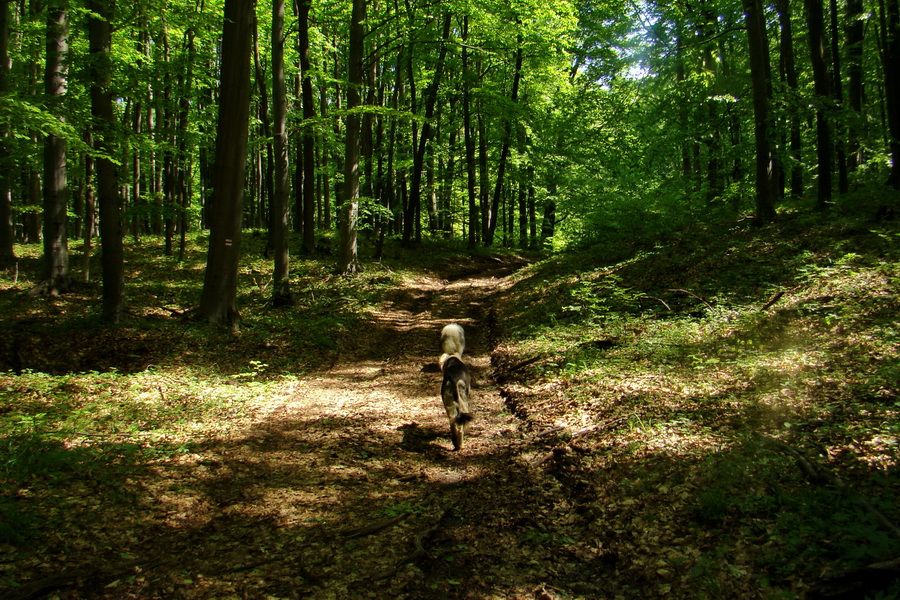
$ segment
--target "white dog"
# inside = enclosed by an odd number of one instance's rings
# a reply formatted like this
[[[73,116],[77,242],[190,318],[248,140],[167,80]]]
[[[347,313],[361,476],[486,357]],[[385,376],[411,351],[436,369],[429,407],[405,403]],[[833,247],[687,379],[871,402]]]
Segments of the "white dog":
[[[455,450],[461,450],[464,434],[465,424],[474,419],[470,412],[471,384],[471,378],[468,369],[462,360],[462,356],[465,349],[465,338],[463,328],[455,322],[443,328],[441,335],[441,345],[443,353],[440,360],[443,377],[441,389],[441,396],[450,422],[451,438]]]

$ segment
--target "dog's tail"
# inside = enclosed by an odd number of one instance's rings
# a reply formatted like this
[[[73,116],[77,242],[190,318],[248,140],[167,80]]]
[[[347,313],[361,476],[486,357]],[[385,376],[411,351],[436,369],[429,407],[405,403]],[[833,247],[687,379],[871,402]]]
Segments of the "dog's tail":
[[[456,414],[455,421],[458,425],[462,425],[471,421],[474,419],[473,415],[470,413],[461,413]]]

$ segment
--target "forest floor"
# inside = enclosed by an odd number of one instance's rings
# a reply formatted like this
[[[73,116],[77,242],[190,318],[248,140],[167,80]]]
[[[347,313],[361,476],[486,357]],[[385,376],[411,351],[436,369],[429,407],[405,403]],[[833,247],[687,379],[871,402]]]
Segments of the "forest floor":
[[[539,258],[508,252],[475,255],[429,247],[418,264],[373,265],[363,278],[338,279],[321,264],[297,260],[296,307],[279,311],[266,310],[266,269],[259,258],[241,272],[247,327],[237,336],[190,322],[178,281],[202,274],[202,245],[176,270],[166,258],[134,260],[133,321],[125,327],[105,327],[93,316],[97,284],[56,299],[28,297],[19,270],[0,287],[0,312],[14,316],[0,327],[0,359],[10,371],[0,378],[0,598],[396,598],[400,599],[893,598],[899,595],[900,379],[896,358],[900,349],[900,227],[878,223],[827,224],[786,218],[778,228],[695,231],[660,243]],[[466,356],[475,377],[474,417],[461,452],[454,452],[440,396],[439,333],[454,320],[466,327]],[[23,273],[40,272],[34,259]]]

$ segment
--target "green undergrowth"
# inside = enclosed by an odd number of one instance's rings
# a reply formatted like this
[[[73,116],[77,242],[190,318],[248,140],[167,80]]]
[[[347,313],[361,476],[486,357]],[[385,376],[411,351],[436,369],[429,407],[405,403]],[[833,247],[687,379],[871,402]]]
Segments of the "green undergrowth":
[[[507,404],[537,432],[563,428],[546,443],[557,449],[547,471],[569,487],[622,573],[635,582],[619,590],[648,595],[690,590],[698,597],[798,597],[827,582],[831,574],[900,556],[900,540],[880,518],[897,524],[900,517],[895,499],[900,496],[900,325],[900,225],[841,214],[802,216],[785,213],[776,226],[700,228],[629,250],[598,246],[548,257],[521,271],[501,302],[497,317],[506,339],[494,356]],[[898,587],[862,591],[858,597],[897,597]]]

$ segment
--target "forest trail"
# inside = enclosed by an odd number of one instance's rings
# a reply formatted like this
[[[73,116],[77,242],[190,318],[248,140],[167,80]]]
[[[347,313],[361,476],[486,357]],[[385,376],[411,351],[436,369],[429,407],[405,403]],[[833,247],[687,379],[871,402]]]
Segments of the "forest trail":
[[[195,489],[194,501],[170,513],[173,530],[191,531],[164,541],[193,585],[172,588],[183,597],[401,598],[534,598],[533,570],[538,556],[519,558],[517,533],[503,531],[511,523],[517,531],[540,513],[534,499],[536,482],[514,475],[509,450],[520,436],[517,419],[507,411],[491,378],[491,297],[508,281],[504,279],[519,263],[493,263],[488,270],[442,278],[428,274],[390,292],[388,300],[338,345],[345,350],[328,370],[294,382],[282,397],[258,406],[255,424],[221,446],[207,448],[184,475],[183,487]],[[474,414],[461,452],[452,451],[448,422],[440,399],[439,336],[442,326],[455,320],[466,328],[466,361],[474,372]],[[542,502],[558,503],[542,491]],[[180,503],[192,496],[181,490]]]

